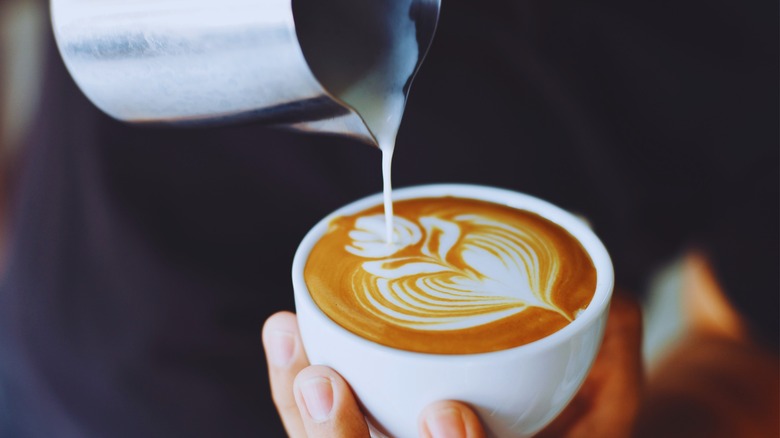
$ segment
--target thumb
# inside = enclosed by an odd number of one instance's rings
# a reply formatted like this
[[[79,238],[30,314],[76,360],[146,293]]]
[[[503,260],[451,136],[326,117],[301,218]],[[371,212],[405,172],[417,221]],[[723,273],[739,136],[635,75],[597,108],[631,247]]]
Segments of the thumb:
[[[341,376],[331,369],[323,366],[309,366],[301,371],[295,378],[294,387],[295,399],[308,436],[321,438],[364,438],[370,435],[364,416],[360,410],[350,388]]]

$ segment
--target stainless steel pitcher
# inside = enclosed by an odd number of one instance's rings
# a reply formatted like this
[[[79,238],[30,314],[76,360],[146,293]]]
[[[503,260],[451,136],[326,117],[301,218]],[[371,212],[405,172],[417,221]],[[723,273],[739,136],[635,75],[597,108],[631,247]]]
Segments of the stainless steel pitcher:
[[[403,88],[404,98],[431,42],[438,18],[441,0],[51,0],[51,13],[54,32],[60,52],[70,73],[85,95],[100,109],[117,119],[133,123],[209,124],[248,120],[271,124],[283,124],[297,129],[353,136],[375,145],[375,138],[358,112],[343,99],[343,91],[373,71],[400,63],[409,65]],[[412,38],[414,51],[401,47]]]

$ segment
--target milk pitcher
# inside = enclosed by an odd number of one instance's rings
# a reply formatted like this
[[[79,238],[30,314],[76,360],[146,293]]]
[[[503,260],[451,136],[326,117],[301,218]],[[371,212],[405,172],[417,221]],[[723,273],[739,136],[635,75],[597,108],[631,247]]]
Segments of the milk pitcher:
[[[177,124],[218,124],[246,120],[270,124],[279,124],[302,130],[351,136],[376,145],[369,115],[386,96],[400,96],[404,103],[411,81],[421,63],[434,35],[441,0],[134,0],[51,0],[52,25],[59,50],[72,77],[87,97],[104,112],[117,119],[132,123]]]

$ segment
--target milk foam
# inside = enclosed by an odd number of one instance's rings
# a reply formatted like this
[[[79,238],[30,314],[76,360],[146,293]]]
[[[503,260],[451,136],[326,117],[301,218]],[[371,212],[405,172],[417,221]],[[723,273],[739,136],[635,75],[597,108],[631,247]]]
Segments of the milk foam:
[[[358,217],[349,235],[352,243],[344,248],[350,253],[366,259],[353,277],[353,288],[363,309],[378,318],[399,326],[430,330],[454,330],[479,326],[522,312],[531,306],[553,311],[570,320],[566,313],[552,302],[552,288],[561,265],[556,249],[548,240],[531,230],[524,230],[475,214],[466,214],[448,218],[431,215],[422,216],[413,221],[402,217],[395,217],[392,231],[393,245],[382,242],[382,214]]]

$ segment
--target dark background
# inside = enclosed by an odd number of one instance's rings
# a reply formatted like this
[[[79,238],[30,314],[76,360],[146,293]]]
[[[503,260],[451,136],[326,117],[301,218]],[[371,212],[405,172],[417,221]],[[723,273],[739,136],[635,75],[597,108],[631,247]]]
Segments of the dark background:
[[[293,307],[289,272],[294,249],[309,227],[336,207],[381,189],[380,152],[345,139],[311,136],[249,124],[220,128],[179,130],[132,127],[111,120],[85,100],[65,71],[49,37],[44,100],[12,180],[11,241],[5,274],[0,280],[0,386],[0,437],[279,436],[283,433],[269,397],[259,331],[267,315]],[[778,82],[777,5],[770,2],[444,1],[438,31],[428,57],[414,83],[396,149],[393,178],[396,187],[435,182],[469,182],[509,188],[536,195],[588,217],[614,257],[618,286],[642,294],[651,275],[662,265],[694,246],[707,252],[731,300],[748,317],[757,336],[774,350],[778,341]]]

